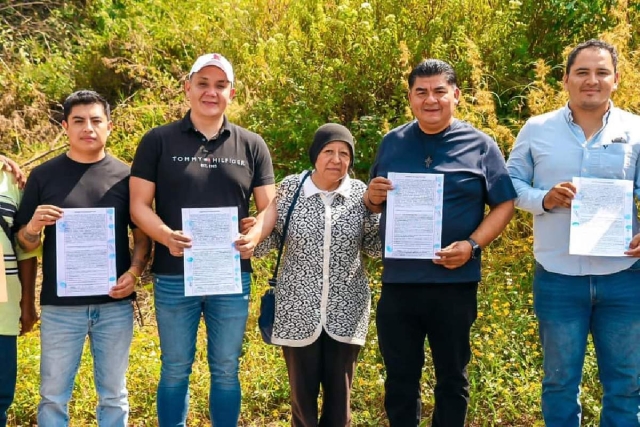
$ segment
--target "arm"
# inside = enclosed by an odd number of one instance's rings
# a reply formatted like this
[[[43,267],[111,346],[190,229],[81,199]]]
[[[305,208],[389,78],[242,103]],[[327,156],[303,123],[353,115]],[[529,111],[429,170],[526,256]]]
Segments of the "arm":
[[[0,155],[0,170],[5,170],[9,172],[14,175],[16,181],[20,189],[24,188],[26,181],[26,176],[17,163],[11,159],[10,159],[3,155]]]
[[[152,205],[155,194],[155,183],[131,175],[130,180],[130,212],[133,222],[148,236],[155,241],[168,247],[170,253],[174,256],[182,256],[185,248],[191,247],[191,239],[183,234],[181,230],[175,231],[168,227],[152,209]]]
[[[640,154],[636,160],[635,168],[634,185],[634,192],[635,198],[634,202],[637,204],[640,199]],[[625,255],[635,257],[640,257],[640,232],[639,234],[634,235],[629,245],[629,249],[625,253]]]
[[[534,161],[531,153],[530,144],[530,128],[526,123],[519,133],[508,159],[507,164],[507,168],[515,189],[518,195],[516,202],[517,207],[530,212],[535,215],[540,215],[545,213],[543,206],[543,200],[548,191],[532,187],[534,171]]]
[[[483,248],[490,244],[495,238],[497,238],[507,225],[513,216],[515,210],[514,201],[510,200],[491,207],[490,206],[490,211],[475,231],[469,236]],[[465,242],[466,244],[470,246],[468,242]]]
[[[494,206],[490,207],[490,211],[470,237],[483,248],[489,244],[502,232],[513,216],[515,208],[513,200],[509,200]],[[463,265],[471,258],[472,246],[468,241],[456,241],[435,254],[442,258],[432,260],[436,264],[441,265],[449,269],[454,269]]]
[[[137,228],[132,230],[133,242],[134,243],[131,264],[129,269],[119,277],[116,285],[110,290],[109,295],[113,298],[119,299],[127,297],[135,290],[135,286],[138,282],[146,266],[149,259],[150,249],[151,245],[148,237],[141,229]]]
[[[368,187],[363,196],[363,200],[366,207],[373,213],[381,213],[383,209],[383,206],[387,198],[387,192],[393,189],[392,183],[389,179],[382,177],[374,177],[369,183]]]
[[[518,194],[516,205],[520,208],[530,212],[535,215],[540,215],[557,207],[569,208],[577,190],[571,182],[562,182],[557,184],[547,191],[539,188],[534,188],[532,184],[535,166],[530,147],[530,127],[525,124],[518,136],[507,163],[507,167],[515,189]]]
[[[33,257],[18,261],[18,274],[21,285],[22,293],[22,298],[20,302],[21,314],[20,318],[21,328],[21,335],[30,332],[38,319],[35,304],[35,286],[37,271],[37,257]]]
[[[276,190],[274,183],[254,188],[253,193],[255,204],[259,213],[256,217],[256,222],[246,234],[241,236],[235,243],[236,247],[241,254],[241,258],[246,259],[251,257],[255,248],[259,242],[263,240],[270,235],[275,225],[277,214],[275,198]]]
[[[369,212],[367,211],[365,215],[363,235],[362,250],[364,253],[371,257],[380,258],[382,251],[382,245],[379,233],[379,226],[380,214]]]
[[[17,234],[18,245],[26,252],[30,252],[38,248],[41,244],[41,233],[45,226],[55,225],[56,221],[62,218],[63,212],[61,208],[53,205],[39,205],[34,212],[32,217],[26,225],[22,226]]]

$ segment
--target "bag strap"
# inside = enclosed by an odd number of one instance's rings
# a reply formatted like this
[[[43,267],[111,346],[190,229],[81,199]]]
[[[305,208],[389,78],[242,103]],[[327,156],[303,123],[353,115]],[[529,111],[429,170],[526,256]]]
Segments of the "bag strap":
[[[0,226],[4,232],[8,239],[11,244],[12,247],[14,247],[14,231],[8,224],[4,217],[5,216],[0,215]],[[15,248],[14,251],[15,253]]]
[[[272,286],[276,286],[276,282],[279,269],[280,262],[283,250],[284,244],[288,229],[290,218],[296,203],[299,197],[301,190],[306,179],[311,175],[311,171],[307,171],[307,172],[303,177],[300,182],[293,197],[290,207],[289,207],[283,228],[282,235],[279,243],[277,261],[273,272],[272,279],[268,282]]]

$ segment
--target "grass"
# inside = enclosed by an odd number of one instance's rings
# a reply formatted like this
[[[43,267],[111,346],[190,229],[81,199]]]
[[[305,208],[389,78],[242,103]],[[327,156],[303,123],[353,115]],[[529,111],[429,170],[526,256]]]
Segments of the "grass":
[[[478,318],[471,332],[473,355],[469,370],[472,391],[467,424],[472,427],[497,426],[543,427],[539,405],[542,358],[532,306],[531,281],[533,259],[530,253],[531,237],[509,237],[486,250],[484,257],[484,279],[479,291]],[[240,426],[289,426],[290,408],[286,368],[279,348],[265,345],[262,341],[256,324],[260,297],[265,288],[270,260],[256,262],[256,278],[252,290],[250,311],[241,364],[241,377],[243,400]],[[155,394],[160,368],[158,337],[152,311],[150,284],[139,293],[145,326],[135,328],[128,374],[131,410],[130,421],[131,426],[155,426]],[[374,319],[372,317],[368,340],[361,352],[353,387],[353,426],[387,426],[383,406],[384,365],[378,350]],[[19,340],[19,375],[16,399],[10,413],[9,426],[27,426],[35,424],[38,397],[39,330]],[[96,396],[92,379],[91,360],[86,347],[70,404],[70,412],[73,426],[95,425]],[[208,371],[205,351],[206,337],[202,326],[198,336],[198,350],[191,380],[190,426],[208,426]],[[597,426],[601,390],[597,382],[595,355],[590,344],[586,361],[582,396],[584,415],[583,426]],[[422,380],[424,425],[429,425],[428,420],[433,404],[434,375],[428,351]],[[369,264],[374,308],[379,297],[381,264],[372,260]],[[513,223],[504,234],[513,235],[518,223]]]

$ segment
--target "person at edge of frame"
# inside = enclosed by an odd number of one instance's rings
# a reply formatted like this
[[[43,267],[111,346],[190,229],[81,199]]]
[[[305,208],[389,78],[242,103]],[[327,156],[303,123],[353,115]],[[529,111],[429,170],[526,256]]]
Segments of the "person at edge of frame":
[[[5,286],[4,297],[0,298],[0,367],[0,427],[5,427],[8,420],[7,412],[14,399],[17,376],[17,336],[26,334],[31,331],[38,319],[35,303],[35,286],[37,270],[37,262],[38,250],[27,254],[15,243],[13,225],[15,215],[19,206],[26,178],[17,163],[0,154],[0,209],[2,226],[0,233],[0,249],[2,249],[4,282],[0,286]]]
[[[533,297],[543,354],[542,413],[546,427],[577,427],[581,425],[582,412],[579,396],[588,335],[592,336],[596,354],[599,378],[603,391],[600,419],[600,427],[621,427],[640,426],[640,284],[640,231],[636,204],[632,203],[631,227],[629,241],[621,240],[620,256],[597,256],[570,253],[571,205],[579,190],[573,178],[598,178],[606,185],[617,180],[631,180],[636,201],[640,195],[640,116],[615,107],[611,99],[619,84],[618,55],[614,45],[593,39],[575,46],[568,56],[563,81],[569,100],[562,108],[529,119],[521,129],[507,163],[508,169],[518,194],[516,206],[533,214],[534,256],[536,261],[533,280]],[[601,197],[614,197],[614,192],[607,190]]]

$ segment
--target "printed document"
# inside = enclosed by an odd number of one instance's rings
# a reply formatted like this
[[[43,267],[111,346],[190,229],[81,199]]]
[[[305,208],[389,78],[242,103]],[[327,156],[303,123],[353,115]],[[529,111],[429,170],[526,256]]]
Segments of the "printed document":
[[[183,233],[192,238],[192,247],[184,250],[184,266],[185,296],[232,294],[242,293],[242,288],[240,256],[233,243],[238,235],[238,212],[237,207],[224,207],[220,208],[182,208]]]
[[[574,177],[573,182],[577,189],[577,193],[571,205],[570,254],[579,255],[602,256],[625,256],[624,253],[628,248],[632,238],[633,188],[633,182],[629,180],[624,180],[585,178]]]
[[[438,259],[435,253],[441,249],[442,218],[444,174],[397,173],[389,172],[388,177],[395,188],[387,194],[385,257],[390,258],[417,259]]]
[[[74,296],[107,295],[109,291],[117,282],[114,208],[80,208],[76,209],[63,209],[63,216],[56,224],[57,287],[57,295],[61,297]]]

